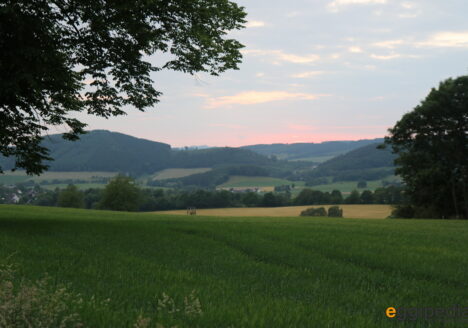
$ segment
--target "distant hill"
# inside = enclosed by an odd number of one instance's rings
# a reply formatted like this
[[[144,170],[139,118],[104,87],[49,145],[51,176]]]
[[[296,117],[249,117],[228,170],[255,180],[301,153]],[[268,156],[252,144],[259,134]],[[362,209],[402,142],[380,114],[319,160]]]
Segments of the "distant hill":
[[[335,181],[371,180],[379,179],[394,173],[393,164],[395,155],[391,153],[390,149],[376,149],[380,143],[372,143],[331,159],[317,166],[311,173],[310,177],[333,177]]]
[[[273,161],[265,156],[246,149],[226,147],[220,148],[199,149],[193,150],[181,150],[172,152],[172,167],[181,168],[187,168],[210,167],[229,164],[230,165],[240,165],[244,164],[259,165],[264,165]]]
[[[42,145],[50,150],[50,155],[54,160],[46,163],[50,166],[49,171],[104,171],[129,173],[137,175],[152,173],[168,168],[206,168],[229,163],[233,165],[240,164],[251,164],[262,165],[272,161],[267,157],[248,150],[228,147],[190,150],[174,150],[167,144],[133,137],[128,135],[104,130],[94,130],[80,136],[80,140],[73,142],[65,140],[59,135],[52,135],[45,138]],[[5,170],[11,169],[13,164],[12,158],[0,158],[0,165]]]
[[[73,142],[65,140],[59,135],[53,135],[45,139],[43,145],[50,150],[50,154],[54,161],[48,162],[51,171],[102,171],[135,173],[152,172],[165,168],[169,165],[171,152],[171,148],[168,144],[142,139],[119,133],[102,130],[94,130],[80,136],[80,140]]]
[[[318,177],[327,177],[337,181],[362,180],[371,180],[392,174],[394,157],[389,150],[377,150],[376,145],[381,143],[382,139],[351,141],[335,141],[316,144],[288,144],[256,145],[239,148],[222,147],[216,148],[174,150],[167,144],[133,137],[125,134],[101,130],[95,130],[83,135],[75,142],[66,141],[59,135],[52,135],[45,138],[43,145],[49,149],[51,157],[55,160],[47,163],[50,167],[48,171],[100,171],[130,173],[136,176],[151,174],[169,168],[209,168],[213,170],[163,182],[187,186],[195,185],[202,186],[212,186],[223,182],[233,175],[256,176],[266,176],[294,180],[312,180]],[[332,156],[337,153],[342,154],[317,166],[310,162],[278,160],[270,157],[274,155],[292,160],[312,156]],[[0,158],[0,164],[5,171],[12,167],[12,158]]]
[[[319,162],[336,156],[364,146],[369,144],[383,142],[382,138],[368,140],[368,139],[353,141],[331,141],[319,143],[304,143],[282,144],[263,144],[244,146],[243,149],[248,149],[263,155],[269,156],[273,155],[280,159],[295,160],[309,160]]]

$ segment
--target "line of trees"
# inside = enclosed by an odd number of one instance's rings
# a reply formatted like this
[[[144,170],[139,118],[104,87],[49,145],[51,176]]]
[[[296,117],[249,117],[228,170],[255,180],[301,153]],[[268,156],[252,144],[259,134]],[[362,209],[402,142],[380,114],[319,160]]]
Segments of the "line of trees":
[[[339,191],[326,192],[310,189],[304,189],[295,197],[288,191],[263,193],[249,192],[237,193],[224,190],[219,191],[199,190],[190,191],[155,189],[142,189],[136,185],[132,178],[124,176],[117,176],[103,189],[88,189],[81,192],[75,185],[69,185],[66,189],[47,190],[36,187],[34,197],[23,198],[20,202],[36,205],[96,209],[103,209],[127,211],[152,211],[176,209],[184,209],[188,207],[205,208],[248,207],[272,207],[302,205],[351,204],[404,204],[404,195],[401,187],[392,185],[384,188],[379,188],[374,191],[366,190],[360,192],[355,190],[348,195],[344,195]]]

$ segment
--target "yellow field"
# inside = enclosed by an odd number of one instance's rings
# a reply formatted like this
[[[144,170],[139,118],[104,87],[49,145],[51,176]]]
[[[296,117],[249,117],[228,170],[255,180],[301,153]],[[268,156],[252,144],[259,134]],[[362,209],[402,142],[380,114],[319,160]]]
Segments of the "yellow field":
[[[328,209],[329,205],[315,205],[311,206],[295,206],[287,207],[265,208],[235,208],[213,209],[197,209],[197,215],[216,216],[241,216],[279,217],[298,216],[302,210],[312,207],[320,207],[322,206]],[[345,218],[369,218],[382,219],[388,217],[391,213],[391,205],[339,205],[343,210],[343,214]],[[173,210],[171,211],[164,211],[156,212],[154,213],[169,214],[186,214],[186,210]]]
[[[169,168],[171,169],[166,169],[156,172],[152,177],[153,180],[162,180],[166,179],[179,178],[192,175],[194,174],[203,173],[207,172],[211,170],[211,168]]]

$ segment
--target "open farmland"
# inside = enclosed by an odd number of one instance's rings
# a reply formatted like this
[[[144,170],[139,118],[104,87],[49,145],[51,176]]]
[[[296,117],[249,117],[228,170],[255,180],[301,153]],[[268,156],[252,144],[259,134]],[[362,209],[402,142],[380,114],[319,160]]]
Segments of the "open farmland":
[[[363,220],[323,218],[274,218],[256,217],[242,218],[196,217],[3,205],[0,209],[0,263],[14,263],[18,269],[15,279],[33,281],[47,274],[55,284],[65,284],[73,295],[81,295],[83,302],[71,304],[73,312],[78,313],[85,327],[134,327],[139,315],[151,320],[148,327],[208,327],[462,327],[460,319],[442,322],[420,318],[411,319],[402,316],[392,319],[385,317],[385,309],[390,306],[399,307],[431,306],[447,308],[457,304],[465,306],[468,292],[468,257],[465,250],[468,245],[468,222],[433,220]],[[194,307],[184,306],[184,297]]]
[[[345,194],[349,194],[352,190],[357,190],[361,192],[364,190],[369,190],[374,191],[378,188],[383,187],[383,181],[392,181],[390,182],[401,181],[394,176],[388,176],[388,177],[378,180],[367,181],[367,187],[363,188],[358,188],[357,185],[358,181],[351,181],[333,182],[331,183],[312,186],[304,187],[325,192],[330,192],[334,190],[338,190]]]
[[[69,172],[47,171],[38,176],[31,176],[27,175],[25,171],[16,171],[12,172],[6,172],[0,176],[0,181],[3,179],[7,179],[10,177],[24,178],[27,180],[33,180],[39,182],[46,180],[58,180],[75,179],[86,180],[91,181],[96,178],[109,178],[118,174],[115,172],[85,172],[79,171]]]
[[[213,169],[209,168],[168,168],[170,169],[165,169],[157,172],[151,176],[152,181],[153,180],[160,180],[176,178],[180,178],[188,176],[195,174],[204,173],[209,171]]]
[[[300,212],[311,207],[323,207],[327,209],[333,205],[310,205],[306,206],[271,207],[239,208],[204,209],[197,209],[197,215],[232,217],[250,217],[254,216],[271,217],[290,217],[299,216]],[[390,205],[339,205],[343,210],[344,218],[358,218],[381,219],[386,218],[391,214],[392,208]],[[163,211],[157,213],[182,215],[187,213],[185,210],[173,210],[169,211]]]
[[[269,177],[255,176],[231,176],[228,181],[218,186],[218,188],[227,188],[250,187],[273,187],[283,185],[290,185],[294,183],[288,180],[276,178]]]
[[[110,178],[118,174],[115,172],[63,172],[47,171],[38,176],[31,176],[27,175],[25,171],[15,171],[13,172],[6,172],[0,176],[0,184],[18,183],[30,180],[39,183],[46,181],[51,182],[55,180],[59,181],[70,180],[83,180],[91,182],[96,179],[103,178]]]

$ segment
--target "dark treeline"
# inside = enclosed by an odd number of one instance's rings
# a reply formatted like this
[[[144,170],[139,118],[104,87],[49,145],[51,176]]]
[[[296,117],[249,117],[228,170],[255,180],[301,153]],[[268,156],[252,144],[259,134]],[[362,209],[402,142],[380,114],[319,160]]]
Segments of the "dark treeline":
[[[183,191],[179,190],[147,189],[137,189],[138,197],[135,197],[132,204],[128,204],[129,209],[141,211],[152,211],[178,209],[184,209],[188,207],[205,208],[250,207],[272,207],[302,205],[353,204],[401,204],[405,201],[401,186],[391,186],[379,188],[374,191],[366,190],[360,192],[356,190],[347,195],[343,195],[340,191],[324,192],[311,189],[304,189],[294,198],[289,191],[260,193],[254,192],[233,192],[225,190],[212,191],[208,190]],[[46,190],[36,186],[28,191],[24,188],[21,193],[17,192],[18,197],[13,201],[5,193],[5,188],[1,189],[3,197],[1,201],[46,206],[76,207],[80,208],[97,209],[103,208],[114,209],[110,206],[103,205],[103,198],[108,197],[114,198],[118,196],[118,191],[114,192],[116,196],[109,195],[105,196],[106,189],[88,189],[80,192],[73,184],[65,189]],[[120,203],[129,203],[128,197],[121,200]],[[114,186],[117,190],[120,186]]]

